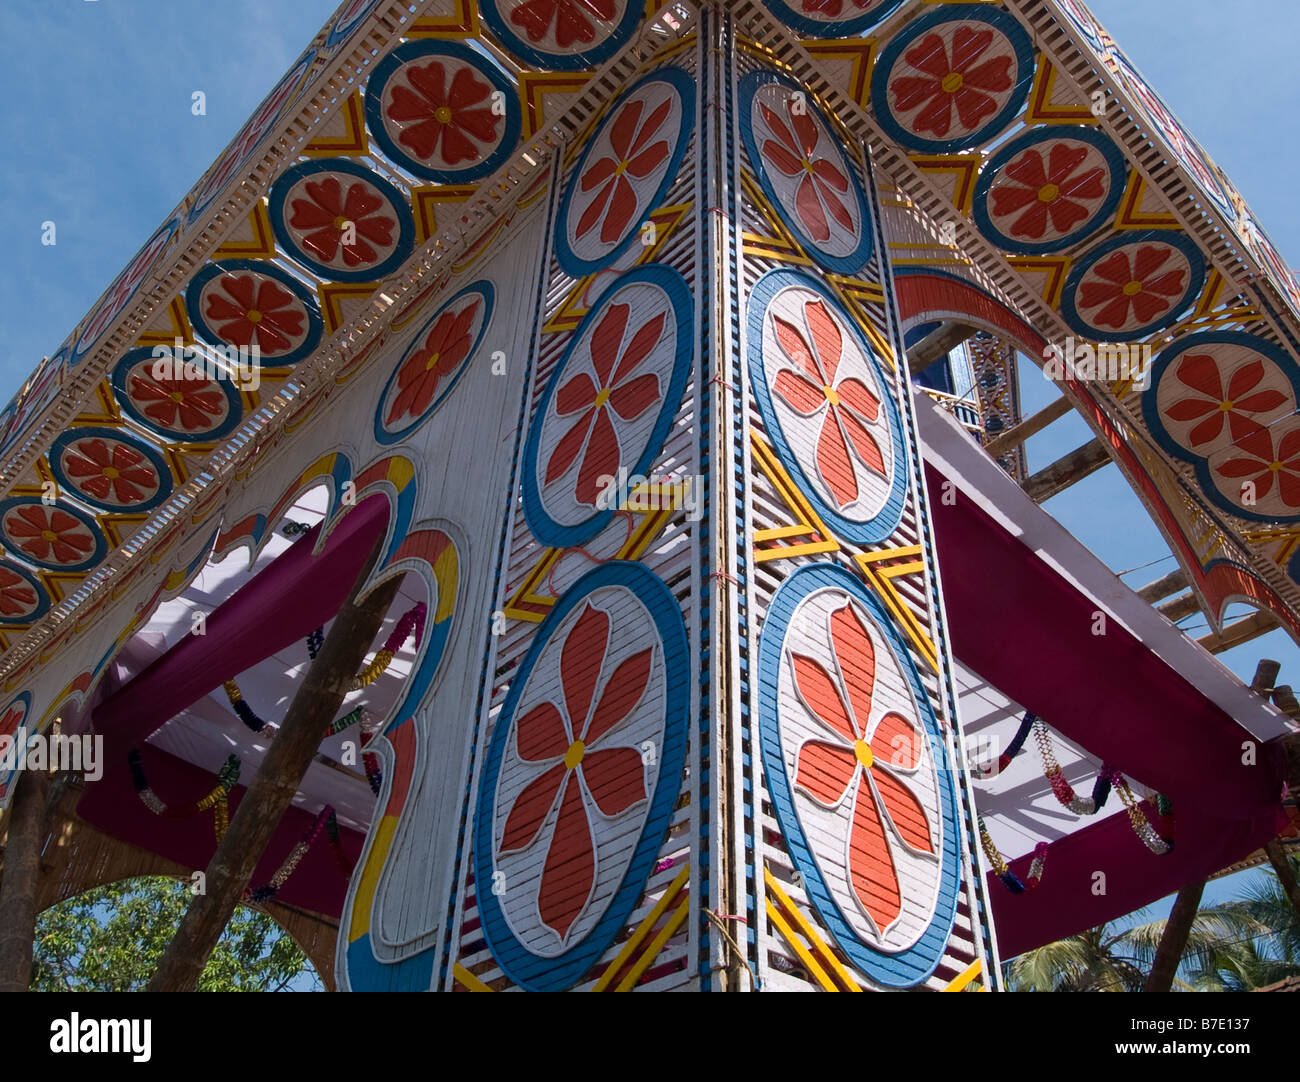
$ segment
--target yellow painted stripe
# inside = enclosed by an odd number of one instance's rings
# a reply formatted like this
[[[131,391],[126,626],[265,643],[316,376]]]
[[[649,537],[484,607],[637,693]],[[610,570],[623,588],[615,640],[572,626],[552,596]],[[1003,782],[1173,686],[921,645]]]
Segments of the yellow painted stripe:
[[[813,532],[810,528],[804,525],[793,525],[781,527],[755,530],[753,535],[756,542],[760,542],[783,539],[789,537],[806,536]]]
[[[685,885],[689,875],[689,863],[687,863],[666,889],[663,895],[633,935],[625,944],[623,948],[607,968],[591,991],[597,992],[604,991],[622,967],[629,959]]]
[[[490,992],[495,991],[458,962],[453,967],[453,975],[460,983],[473,992]]]
[[[438,588],[437,606],[434,615],[434,622],[439,623],[449,618],[452,614],[457,600],[458,572],[458,556],[454,545],[449,541],[434,563],[433,569]]]
[[[839,991],[839,987],[834,983],[769,899],[766,903],[766,910],[769,919],[796,954],[805,967],[822,987],[828,991]]]
[[[784,559],[802,555],[807,555],[837,550],[839,546],[837,542],[824,541],[799,545],[791,545],[769,550],[754,553],[754,562],[762,562],[774,559]]]
[[[982,960],[976,959],[970,966],[944,988],[943,992],[958,992],[962,990],[982,973]]]
[[[664,926],[616,989],[616,991],[623,992],[630,991],[687,917],[690,906],[690,900],[688,896],[676,910],[671,918]]]
[[[392,843],[397,821],[396,816],[384,815],[380,822],[353,902],[352,915],[348,936],[349,942],[355,941],[368,932],[371,906],[381,870]]]
[[[827,963],[848,991],[862,991],[860,987],[828,946],[820,937],[782,888],[769,869],[764,867],[764,878],[769,891],[776,897],[782,908],[790,917],[822,962]]]

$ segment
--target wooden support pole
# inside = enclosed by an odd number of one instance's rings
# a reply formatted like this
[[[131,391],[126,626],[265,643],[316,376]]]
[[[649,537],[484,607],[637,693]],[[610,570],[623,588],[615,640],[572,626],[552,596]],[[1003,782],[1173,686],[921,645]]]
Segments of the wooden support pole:
[[[1060,418],[1071,412],[1073,405],[1069,399],[1062,395],[1029,417],[994,437],[985,444],[985,450],[992,457],[997,459],[1016,448]]]
[[[1147,992],[1167,992],[1171,990],[1175,975],[1185,949],[1193,923],[1197,915],[1206,880],[1201,880],[1184,886],[1178,893],[1158,945],[1154,959],[1143,990]]]
[[[907,351],[907,360],[909,372],[914,375],[924,370],[947,354],[975,333],[975,329],[963,324],[949,321],[944,323]]]
[[[14,793],[4,854],[4,875],[0,883],[0,992],[27,992],[31,981],[35,929],[37,913],[37,885],[40,873],[40,858],[45,839],[50,775],[42,770],[21,772]]]
[[[1277,618],[1271,613],[1260,611],[1239,620],[1225,627],[1222,634],[1212,633],[1195,640],[1211,654],[1218,654],[1273,630],[1279,625]]]
[[[1188,592],[1157,606],[1157,611],[1173,622],[1199,611],[1199,605],[1193,593]]]
[[[1136,590],[1138,596],[1143,600],[1153,604],[1179,591],[1190,587],[1190,581],[1185,570],[1180,568]]]
[[[1077,448],[1022,482],[1022,488],[1036,503],[1040,503],[1109,464],[1111,460],[1108,448],[1097,438]]]
[[[1276,837],[1263,848],[1287,896],[1296,912],[1300,915],[1300,887],[1285,849]]]
[[[148,986],[149,991],[193,991],[209,957],[238,904],[267,845],[296,793],[397,593],[401,576],[385,581],[359,603],[357,597],[381,551],[383,539],[379,539],[338,613],[316,659],[293,699],[283,721],[207,869],[206,892],[193,900]]]

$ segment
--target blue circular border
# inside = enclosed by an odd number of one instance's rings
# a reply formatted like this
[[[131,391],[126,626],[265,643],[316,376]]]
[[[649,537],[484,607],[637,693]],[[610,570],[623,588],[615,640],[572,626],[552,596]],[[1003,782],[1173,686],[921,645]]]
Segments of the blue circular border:
[[[784,0],[765,0],[766,5],[774,16],[793,29],[802,34],[830,38],[839,38],[853,36],[886,20],[905,0],[886,0],[874,10],[856,18],[839,21],[817,20],[798,13]]]
[[[975,224],[984,237],[1005,251],[1018,254],[1040,254],[1068,249],[1092,234],[1118,209],[1126,187],[1127,165],[1118,147],[1105,135],[1091,127],[1068,125],[1045,125],[1033,129],[1011,140],[998,150],[982,169],[974,191],[972,207]],[[1110,168],[1110,191],[1100,207],[1071,233],[1054,241],[1033,243],[1019,242],[1005,235],[992,224],[986,207],[991,186],[1005,165],[1027,148],[1056,139],[1070,139],[1088,143],[1100,151]]]
[[[499,168],[519,143],[522,126],[522,113],[517,91],[498,64],[486,53],[463,43],[440,40],[415,40],[400,45],[378,63],[368,80],[365,93],[365,112],[370,134],[389,158],[417,177],[453,185],[481,179]],[[384,123],[382,114],[383,92],[388,81],[399,67],[411,61],[439,56],[450,57],[470,64],[498,91],[503,93],[506,110],[504,131],[499,146],[480,162],[460,169],[436,169],[414,157],[391,137]]]
[[[127,352],[118,362],[111,374],[111,384],[115,399],[123,412],[136,424],[155,435],[176,443],[199,443],[211,441],[225,435],[237,427],[242,418],[243,408],[239,394],[231,380],[214,380],[226,397],[229,407],[227,418],[216,427],[198,433],[186,433],[162,427],[138,410],[130,398],[126,382],[131,369],[143,361],[157,360],[153,352],[153,347],[141,347]]]
[[[852,318],[846,317],[840,304],[818,280],[801,271],[779,267],[762,275],[752,288],[747,304],[747,346],[750,382],[767,434],[782,463],[828,526],[846,539],[858,543],[870,543],[885,540],[894,532],[902,518],[908,486],[909,460],[903,440],[902,418],[895,399],[892,377],[884,370],[873,349]],[[823,500],[792,450],[780,426],[767,382],[763,353],[763,323],[772,300],[781,290],[791,286],[806,288],[816,293],[837,313],[872,366],[889,419],[894,471],[889,497],[877,515],[864,523],[847,519]]]
[[[516,57],[532,65],[551,71],[580,71],[600,65],[620,51],[634,37],[645,11],[645,4],[640,0],[629,0],[623,17],[607,39],[587,50],[569,54],[558,54],[537,49],[510,28],[498,9],[497,0],[478,0],[479,16],[503,46]]]
[[[1133,341],[1173,325],[1201,291],[1206,279],[1206,260],[1198,246],[1182,232],[1153,229],[1120,234],[1103,242],[1079,257],[1066,280],[1060,303],[1060,314],[1072,330],[1098,341],[1111,342]],[[1172,305],[1167,314],[1144,326],[1125,332],[1104,332],[1088,323],[1078,312],[1075,297],[1083,277],[1101,260],[1116,250],[1133,244],[1163,242],[1179,250],[1188,258],[1190,270],[1188,287],[1181,299]]]
[[[52,606],[47,590],[29,570],[10,559],[4,558],[0,560],[0,567],[16,574],[35,591],[38,601],[37,607],[31,614],[18,618],[0,616],[0,627],[10,627],[25,626],[34,622],[44,616]]]
[[[758,69],[744,76],[740,81],[737,95],[739,128],[752,170],[768,200],[804,250],[819,264],[828,270],[843,274],[855,274],[871,259],[874,247],[873,234],[874,220],[854,166],[835,140],[836,149],[858,205],[862,234],[858,246],[848,255],[836,257],[827,254],[805,234],[799,224],[789,216],[777,195],[759,151],[752,124],[752,98],[761,87],[774,82],[806,95],[808,90],[787,77],[769,69]],[[816,116],[827,132],[834,136],[835,129],[820,108],[810,104],[810,112]]]
[[[555,522],[545,513],[537,483],[537,464],[542,423],[570,360],[590,327],[603,315],[608,301],[619,291],[629,285],[644,281],[662,289],[668,297],[673,314],[676,336],[676,352],[671,376],[657,420],[644,450],[634,465],[628,467],[629,475],[644,474],[657,457],[670,431],[691,371],[694,345],[694,307],[689,287],[680,273],[668,265],[655,263],[637,267],[620,277],[604,291],[574,332],[564,352],[551,374],[533,415],[524,449],[522,489],[525,520],[535,536],[546,545],[565,548],[583,544],[600,533],[616,513],[613,507],[597,511],[584,522],[569,527]]]
[[[172,473],[160,451],[124,430],[101,427],[86,427],[66,430],[52,442],[47,453],[48,464],[58,484],[79,501],[95,509],[112,513],[133,513],[150,510],[158,506],[170,496],[174,486]],[[65,474],[60,461],[62,451],[71,444],[86,438],[102,438],[128,445],[145,456],[156,469],[160,483],[158,492],[149,500],[138,504],[122,505],[103,502],[87,494]]]
[[[195,330],[206,343],[217,348],[224,348],[229,345],[206,322],[199,303],[203,288],[213,279],[224,274],[251,272],[271,278],[288,290],[303,304],[308,316],[307,334],[301,345],[283,356],[268,360],[261,357],[258,367],[262,369],[288,367],[309,356],[319,345],[323,332],[323,323],[316,300],[302,283],[271,262],[242,259],[229,259],[207,264],[190,280],[185,291],[185,303],[188,316]]]
[[[581,941],[555,958],[543,958],[530,952],[511,932],[497,899],[488,889],[480,889],[478,902],[483,931],[494,957],[508,976],[526,990],[560,991],[582,978],[628,922],[661,847],[680,790],[690,724],[689,692],[692,684],[687,630],[679,607],[669,587],[642,565],[626,561],[610,561],[584,574],[558,602],[537,631],[530,648],[515,673],[493,734],[479,786],[474,825],[475,882],[490,885],[493,873],[493,817],[500,766],[514,724],[516,707],[540,654],[570,612],[596,590],[608,586],[624,586],[647,608],[659,633],[664,653],[665,725],[658,778],[642,833],[619,887],[595,926]]]
[[[961,850],[958,834],[959,818],[953,772],[943,733],[912,658],[884,608],[859,579],[837,564],[817,564],[799,568],[783,581],[770,601],[760,634],[758,652],[758,707],[763,765],[776,816],[784,834],[790,856],[803,877],[811,902],[851,962],[875,981],[890,988],[912,987],[929,977],[941,961],[953,927],[960,889]],[[880,952],[866,945],[848,924],[828,887],[805,836],[794,805],[792,789],[786,773],[780,735],[778,695],[781,656],[796,607],[815,590],[829,587],[843,590],[866,608],[892,649],[916,701],[935,764],[943,822],[940,883],[933,918],[915,945],[901,952]],[[936,756],[943,749],[942,762]]]
[[[591,134],[576,166],[570,173],[561,198],[554,231],[554,250],[556,258],[565,273],[574,278],[580,278],[598,271],[612,264],[638,239],[640,228],[654,210],[659,207],[678,174],[689,143],[692,127],[697,126],[695,82],[688,72],[678,67],[665,67],[650,73],[629,86],[607,110],[598,129]],[[628,98],[647,82],[668,82],[678,94],[682,107],[682,120],[665,174],[643,213],[632,226],[624,240],[613,249],[597,260],[585,260],[578,257],[568,245],[567,226],[574,190],[600,136]]]
[[[1207,457],[1195,454],[1178,444],[1168,433],[1157,407],[1157,392],[1165,371],[1176,359],[1189,350],[1216,344],[1234,345],[1255,350],[1275,362],[1290,382],[1296,399],[1300,403],[1300,372],[1282,348],[1269,341],[1247,333],[1234,331],[1207,331],[1184,336],[1160,353],[1152,366],[1150,382],[1142,396],[1142,415],[1151,434],[1161,448],[1175,457],[1192,465],[1203,495],[1220,508],[1233,516],[1251,521],[1268,523],[1300,521],[1300,513],[1289,516],[1264,515],[1234,503],[1224,496],[1214,484]]]
[[[342,282],[369,282],[381,279],[396,270],[409,256],[414,249],[415,222],[407,199],[395,186],[377,173],[348,159],[332,158],[300,162],[285,170],[274,182],[268,194],[268,208],[274,234],[278,243],[293,260],[326,280]],[[351,271],[334,268],[309,256],[294,239],[284,219],[285,202],[290,188],[305,176],[326,172],[346,173],[370,184],[387,198],[397,219],[399,234],[394,251],[376,266]]]
[[[421,327],[401,356],[386,382],[377,407],[374,422],[374,437],[379,444],[389,446],[400,442],[428,420],[455,388],[475,358],[475,354],[481,344],[495,313],[495,287],[488,279],[479,279],[460,290],[441,305],[437,310]],[[382,419],[389,393],[403,366],[431,327],[455,302],[470,293],[476,293],[483,297],[487,310],[481,322],[479,331],[471,345],[469,352],[449,383],[437,395],[423,413],[398,432],[389,431],[383,424]]]
[[[103,559],[107,551],[106,539],[95,518],[86,512],[62,499],[58,499],[48,504],[38,497],[22,496],[0,500],[0,519],[13,507],[23,505],[34,505],[66,512],[89,530],[95,540],[95,546],[88,557],[81,563],[69,565],[40,561],[10,543],[0,531],[0,548],[17,560],[45,570],[60,572],[78,572],[90,569]]]
[[[874,64],[870,94],[874,114],[887,135],[906,148],[933,153],[948,153],[980,145],[1008,126],[1028,99],[1036,70],[1033,44],[1023,27],[1013,16],[1001,9],[981,10],[965,5],[948,5],[934,10],[912,21],[898,34],[893,37]],[[899,58],[918,36],[944,24],[957,22],[983,22],[1004,35],[1011,44],[1016,56],[1017,76],[1007,103],[987,122],[963,137],[944,140],[926,138],[907,130],[896,118],[888,97],[888,78]]]

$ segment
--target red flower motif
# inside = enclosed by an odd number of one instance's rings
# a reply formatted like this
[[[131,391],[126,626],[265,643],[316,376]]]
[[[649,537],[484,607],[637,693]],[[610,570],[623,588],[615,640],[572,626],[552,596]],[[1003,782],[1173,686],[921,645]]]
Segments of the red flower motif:
[[[611,413],[624,421],[633,421],[658,401],[661,394],[659,378],[652,372],[633,378],[633,372],[648,356],[661,339],[667,316],[664,312],[638,327],[620,356],[631,309],[627,304],[612,304],[596,326],[590,342],[591,360],[599,381],[599,386],[584,372],[573,377],[559,388],[555,397],[557,415],[563,417],[582,411],[581,415],[558,442],[548,461],[544,483],[548,486],[566,474],[578,458],[582,459],[574,491],[578,502],[594,507],[601,490],[599,480],[616,473],[623,453]]]
[[[820,136],[817,125],[807,111],[794,112],[792,102],[787,102],[786,107],[790,122],[789,126],[767,105],[760,103],[760,113],[777,140],[765,140],[760,149],[761,156],[777,171],[789,177],[801,177],[795,196],[795,209],[809,236],[819,244],[832,236],[828,216],[843,229],[855,233],[855,227],[849,210],[836,193],[845,194],[849,189],[849,180],[828,157],[814,157]]]
[[[1045,161],[1043,152],[1031,146],[1004,168],[1004,178],[990,191],[994,214],[999,217],[1025,210],[1012,224],[1009,231],[1012,236],[1040,239],[1045,235],[1049,221],[1058,234],[1065,234],[1087,218],[1091,212],[1084,202],[1102,199],[1106,195],[1105,168],[1097,167],[1075,176],[1089,154],[1086,148],[1057,143],[1051,147]]]
[[[20,549],[38,561],[71,564],[80,562],[94,549],[94,540],[86,526],[66,511],[33,504],[17,506],[4,520],[5,532],[16,541]]]
[[[1176,373],[1179,381],[1200,396],[1180,399],[1164,410],[1166,416],[1176,421],[1185,422],[1206,418],[1189,431],[1189,440],[1194,446],[1209,442],[1220,436],[1226,418],[1233,442],[1238,442],[1262,425],[1252,417],[1275,409],[1287,400],[1280,390],[1268,388],[1250,393],[1264,377],[1265,368],[1261,360],[1248,363],[1233,373],[1225,393],[1218,365],[1211,355],[1187,353],[1180,359]]]
[[[804,316],[815,346],[811,346],[796,326],[773,314],[777,340],[797,369],[782,369],[777,375],[772,389],[794,410],[805,418],[823,414],[817,443],[816,458],[818,471],[833,493],[841,509],[858,499],[859,487],[850,452],[869,469],[885,477],[884,461],[878,442],[866,426],[879,423],[880,401],[859,378],[839,375],[844,340],[838,326],[821,300],[804,303]]]
[[[925,73],[923,77],[907,76],[896,78],[890,86],[896,110],[905,113],[923,105],[911,123],[915,132],[931,132],[938,137],[947,136],[951,128],[953,107],[962,126],[970,132],[998,111],[998,101],[991,95],[1011,89],[1013,81],[1009,70],[1013,61],[1010,55],[997,56],[977,65],[976,61],[988,50],[995,37],[993,30],[977,31],[967,26],[958,26],[953,35],[951,62],[944,39],[935,33],[929,33],[903,54],[911,68]]]
[[[1226,478],[1247,478],[1254,486],[1254,500],[1261,500],[1271,492],[1276,477],[1280,499],[1290,508],[1300,507],[1300,429],[1294,429],[1282,435],[1275,448],[1273,432],[1261,425],[1239,441],[1238,447],[1245,457],[1228,459],[1216,467],[1217,473]]]
[[[935,853],[926,811],[901,776],[914,772],[922,759],[922,737],[915,723],[892,711],[870,726],[876,665],[872,638],[852,605],[847,603],[830,615],[831,641],[839,680],[813,658],[790,652],[799,698],[830,733],[831,739],[809,739],[798,749],[794,785],[822,807],[833,810],[852,798],[851,826],[846,848],[850,881],[858,901],[882,934],[901,913],[901,888],[892,850],[891,834],[916,853]]]
[[[23,578],[11,569],[0,567],[0,616],[11,617],[32,611],[37,603],[36,593]],[[3,723],[0,723],[0,732],[4,731]]]
[[[111,493],[114,500],[122,504],[138,503],[158,489],[158,477],[155,469],[143,453],[117,442],[111,446],[103,439],[97,437],[76,442],[70,446],[63,459],[64,469],[80,490],[99,500],[107,500]]]
[[[217,288],[207,295],[205,316],[215,323],[218,336],[227,343],[250,349],[255,343],[262,354],[271,355],[288,352],[292,344],[291,338],[302,334],[304,317],[297,297],[276,282],[250,274],[232,274],[221,277]]]
[[[1080,287],[1077,304],[1082,308],[1103,307],[1091,317],[1094,324],[1119,329],[1129,320],[1131,310],[1141,325],[1148,324],[1162,315],[1185,290],[1186,269],[1174,269],[1158,273],[1174,255],[1168,246],[1140,246],[1131,261],[1125,251],[1119,251],[1096,264],[1088,273],[1103,281],[1085,280]]]
[[[644,102],[637,98],[623,106],[610,128],[610,144],[615,156],[603,156],[586,169],[579,182],[579,190],[585,193],[599,187],[577,223],[574,239],[580,239],[603,219],[599,238],[604,245],[620,240],[635,215],[638,207],[637,195],[625,173],[639,180],[647,177],[668,159],[671,148],[666,140],[650,141],[663,125],[671,109],[671,103],[665,100],[641,122]]]
[[[481,302],[474,300],[459,312],[445,311],[435,322],[421,347],[406,360],[398,374],[398,392],[384,421],[389,425],[407,415],[418,418],[430,404],[440,383],[455,372],[468,355],[472,344],[470,330]]]
[[[0,722],[0,735],[12,735],[17,729],[27,712],[22,707],[14,707],[7,710]]]
[[[413,122],[401,131],[397,140],[422,160],[431,160],[441,147],[441,158],[449,167],[478,160],[483,155],[478,144],[494,144],[498,139],[497,130],[504,118],[493,113],[489,101],[493,87],[467,66],[454,71],[448,87],[446,66],[441,61],[435,60],[423,66],[410,64],[403,71],[412,89],[399,85],[394,87],[391,100],[385,112],[388,118],[400,123]]]
[[[290,227],[305,231],[300,239],[301,246],[326,263],[331,263],[341,251],[344,264],[350,268],[377,262],[381,256],[373,245],[389,248],[393,243],[393,231],[397,225],[395,217],[380,212],[387,207],[386,200],[361,181],[350,183],[345,195],[339,178],[327,176],[320,180],[304,182],[303,189],[307,198],[296,197],[291,200]],[[353,243],[342,243],[344,234],[350,230],[354,235]]]
[[[607,22],[614,19],[616,12],[614,0],[527,0],[511,12],[510,21],[524,30],[529,40],[535,44],[543,40],[554,20],[555,24],[555,40],[560,49],[566,49],[578,42],[588,46],[595,40],[596,29],[588,15]]]
[[[543,867],[538,896],[538,909],[543,922],[563,938],[586,907],[595,881],[597,856],[583,791],[604,818],[613,819],[647,799],[641,751],[631,746],[599,747],[631,715],[649,684],[654,648],[644,649],[624,659],[607,678],[598,697],[595,688],[610,646],[610,617],[587,602],[561,648],[562,703],[542,702],[518,720],[515,742],[520,760],[547,766],[545,770],[520,792],[506,819],[501,846],[502,854],[526,850],[536,842],[552,810],[559,804],[558,816]]]
[[[147,417],[162,428],[177,429],[187,432],[201,431],[214,427],[214,421],[222,415],[226,407],[225,395],[209,380],[191,380],[182,378],[156,379],[145,369],[137,369],[131,374],[129,384],[130,397]]]
[[[803,11],[810,14],[821,14],[829,18],[837,18],[843,10],[843,0],[803,0]],[[866,10],[875,0],[852,0],[852,5],[860,10]]]

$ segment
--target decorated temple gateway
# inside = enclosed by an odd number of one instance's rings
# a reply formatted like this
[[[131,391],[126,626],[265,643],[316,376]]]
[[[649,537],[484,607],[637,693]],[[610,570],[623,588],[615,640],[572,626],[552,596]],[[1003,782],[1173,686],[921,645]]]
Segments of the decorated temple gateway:
[[[125,875],[208,873],[208,891],[259,905],[286,924],[330,985],[352,990],[998,990],[1000,960],[1102,923],[1258,855],[1288,828],[1287,691],[1245,686],[1212,655],[1277,626],[1300,638],[1300,288],[1232,186],[1077,0],[936,3],[925,0],[351,0],[338,10],[202,178],[0,416],[0,752],[36,738],[93,736],[103,769],[72,771],[47,816],[42,782],[20,753],[0,761],[8,922]],[[1112,462],[1148,509],[1181,566],[1135,594],[1038,505]],[[1049,468],[1028,471],[1023,441],[1072,412],[1096,437]],[[1022,418],[1018,356],[1055,366],[1060,399]],[[1168,618],[1200,609],[1213,630],[1195,642]],[[246,862],[242,880],[225,879],[218,851]],[[264,802],[265,789],[288,780],[292,801]]]

